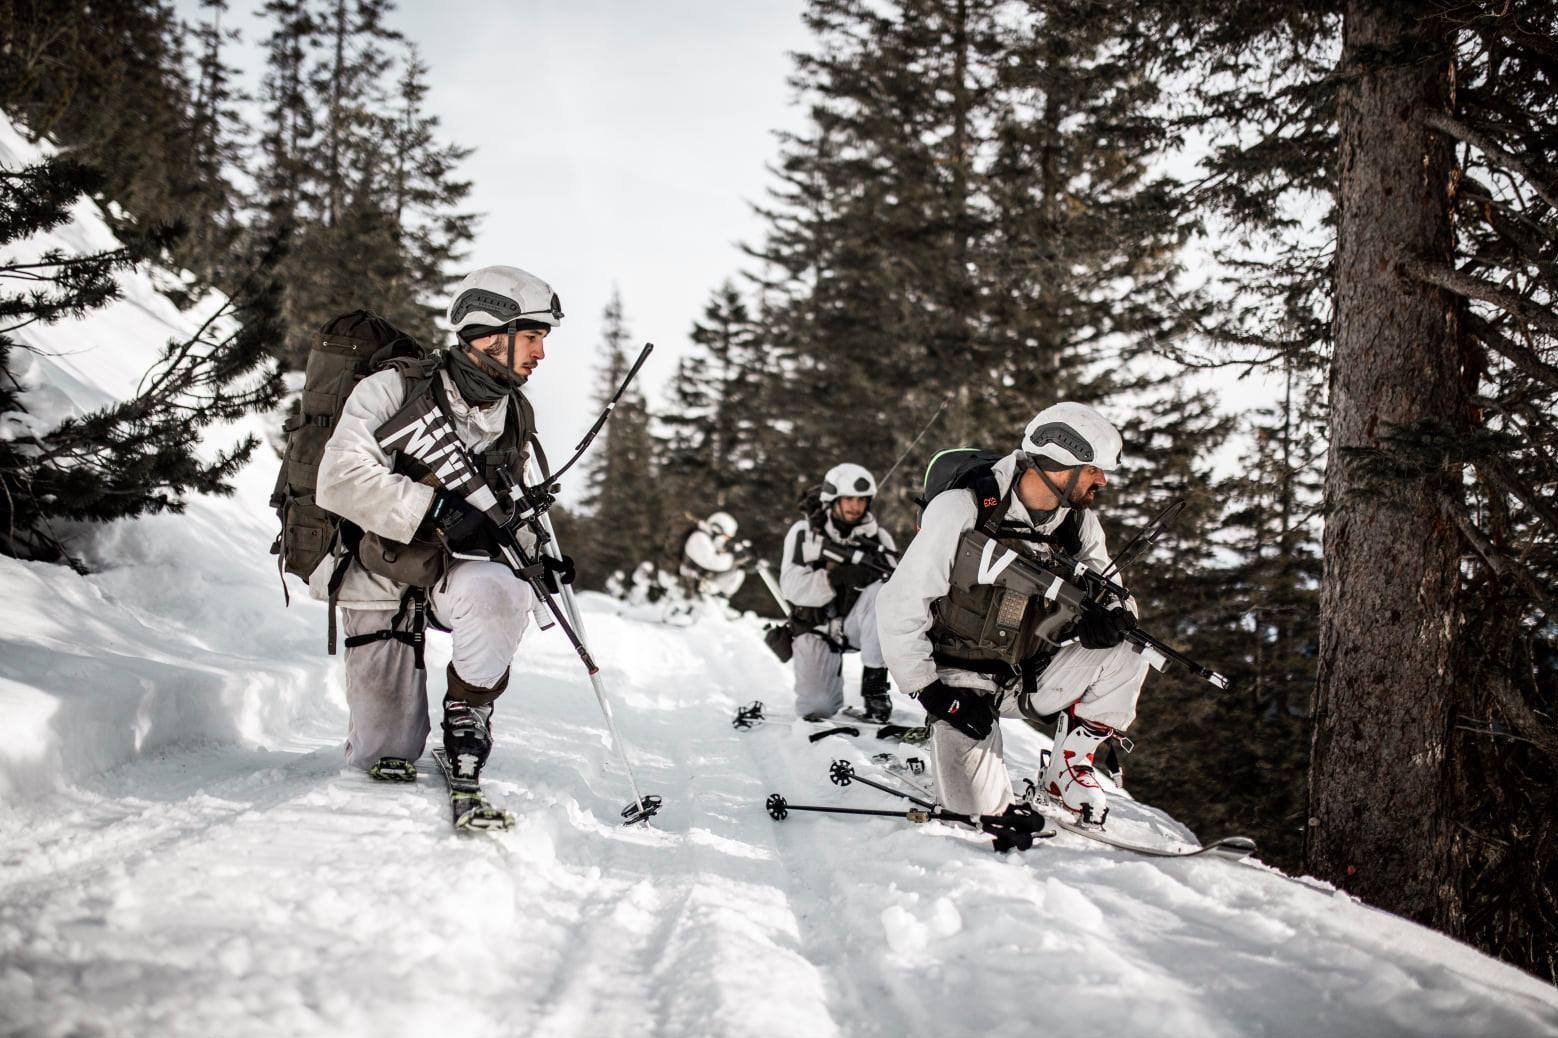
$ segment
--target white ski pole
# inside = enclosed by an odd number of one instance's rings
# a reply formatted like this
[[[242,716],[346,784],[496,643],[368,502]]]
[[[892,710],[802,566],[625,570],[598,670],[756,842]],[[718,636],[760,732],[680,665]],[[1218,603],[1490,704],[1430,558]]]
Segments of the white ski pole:
[[[662,799],[657,796],[646,797],[641,793],[626,750],[626,745],[615,724],[613,713],[599,669],[589,670],[590,681],[607,726],[612,745],[627,775],[635,800],[635,807],[630,807],[622,813],[628,824],[646,820],[658,811]],[[576,636],[588,651],[587,637],[571,584],[561,584],[561,601]],[[541,550],[560,561],[562,554],[550,516],[543,512],[538,519],[548,535],[547,544]],[[533,463],[528,463],[527,475],[535,475]]]

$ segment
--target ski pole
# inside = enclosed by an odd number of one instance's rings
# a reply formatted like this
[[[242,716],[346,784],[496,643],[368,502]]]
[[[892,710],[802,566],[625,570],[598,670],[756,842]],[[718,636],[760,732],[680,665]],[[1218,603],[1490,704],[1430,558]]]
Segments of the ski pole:
[[[637,783],[626,749],[626,745],[615,724],[613,713],[600,672],[584,641],[584,627],[571,584],[563,584],[562,589],[563,606],[571,625],[558,613],[559,623],[585,664],[597,700],[607,725],[613,747],[628,778],[636,802],[622,812],[626,824],[646,821],[661,809],[662,798],[654,795],[643,796]],[[542,512],[534,520],[545,532],[544,542],[537,549],[561,560],[561,552],[549,514]],[[547,595],[548,606],[556,613],[556,607]]]
[[[901,453],[879,482],[878,486],[885,486],[892,475],[907,456],[918,443],[951,401],[952,395],[945,397],[936,410],[926,422],[913,440]]]
[[[547,477],[547,482],[554,482],[580,460],[590,445],[605,425],[623,395],[654,348],[654,344],[646,342],[638,357],[621,382],[590,429],[576,446],[574,455],[559,469]]]
[[[1029,816],[1021,815],[1011,816],[971,815],[947,811],[935,804],[929,808],[916,806],[903,810],[852,808],[821,805],[790,804],[780,793],[772,793],[764,803],[769,816],[777,821],[784,821],[791,810],[831,814],[897,818],[920,824],[936,821],[946,821],[968,825],[993,837],[995,850],[1002,851],[1013,849],[1029,850],[1036,839],[1053,835],[1054,830],[1044,831],[1045,819],[1040,815]]]
[[[843,787],[858,782],[909,801],[923,808],[934,810],[938,805],[909,794],[905,791],[893,788],[857,774],[849,762],[841,759],[834,761],[830,767],[829,778],[834,784]]]

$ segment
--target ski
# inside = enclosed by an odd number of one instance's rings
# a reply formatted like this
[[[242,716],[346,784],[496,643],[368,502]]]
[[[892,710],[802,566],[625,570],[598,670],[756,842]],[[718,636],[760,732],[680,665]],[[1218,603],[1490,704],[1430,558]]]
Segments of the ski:
[[[1207,855],[1233,860],[1240,860],[1255,852],[1256,846],[1252,839],[1241,836],[1225,837],[1195,848],[1166,848],[1137,843],[1114,836],[1104,829],[1082,826],[1052,814],[1048,816],[1050,823],[1060,829],[1116,849],[1151,857],[1170,858],[1185,858]]]
[[[483,793],[478,782],[456,776],[444,750],[440,747],[433,750],[433,756],[444,776],[450,799],[453,825],[456,830],[505,830],[514,827],[515,819],[511,813],[496,806]]]
[[[1063,816],[1071,813],[1048,794],[1040,792],[1032,780],[1027,780],[1025,794],[1019,801],[1043,813],[1060,829],[1116,849],[1151,857],[1172,858],[1184,858],[1209,855],[1238,861],[1255,852],[1256,846],[1251,838],[1240,836],[1225,837],[1195,848],[1172,848],[1139,843],[1115,836],[1101,826],[1083,825]]]
[[[414,782],[418,775],[415,763],[409,760],[393,757],[383,757],[369,768],[369,775],[374,779],[381,782],[404,783]]]

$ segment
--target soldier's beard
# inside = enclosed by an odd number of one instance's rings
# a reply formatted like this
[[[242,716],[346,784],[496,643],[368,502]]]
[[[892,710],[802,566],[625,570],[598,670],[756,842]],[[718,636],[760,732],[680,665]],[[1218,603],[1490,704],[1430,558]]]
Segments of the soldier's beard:
[[[1094,487],[1086,490],[1079,488],[1072,493],[1068,501],[1069,508],[1080,511],[1089,509],[1094,503],[1098,487]]]

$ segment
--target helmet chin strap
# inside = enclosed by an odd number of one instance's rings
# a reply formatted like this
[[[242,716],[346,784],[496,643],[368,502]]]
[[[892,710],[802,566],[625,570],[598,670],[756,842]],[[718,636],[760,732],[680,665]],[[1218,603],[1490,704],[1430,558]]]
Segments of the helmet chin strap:
[[[1083,466],[1073,466],[1070,470],[1070,477],[1063,491],[1049,477],[1047,472],[1039,464],[1030,462],[1030,466],[1048,488],[1057,498],[1057,507],[1070,507],[1071,495],[1079,481]]]
[[[518,376],[514,368],[514,361],[516,353],[517,330],[511,325],[507,332],[507,367],[505,368],[483,350],[476,348],[474,344],[469,342],[465,343],[466,350],[476,364],[494,378],[513,384],[523,384],[523,379]]]

